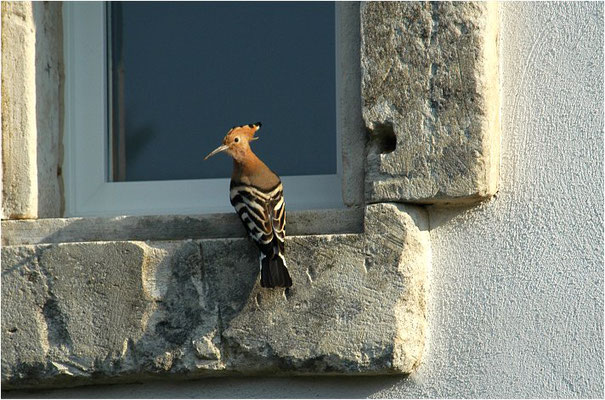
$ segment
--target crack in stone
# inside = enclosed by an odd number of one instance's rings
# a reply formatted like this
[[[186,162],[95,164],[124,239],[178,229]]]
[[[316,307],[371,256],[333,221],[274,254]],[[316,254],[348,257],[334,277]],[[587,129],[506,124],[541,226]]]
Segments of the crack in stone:
[[[429,39],[429,42],[431,46],[436,44],[436,41],[438,30],[440,23],[440,17],[438,11],[441,5],[435,1],[431,1],[430,3],[431,23]]]
[[[305,268],[305,272],[308,278],[310,284],[314,284],[313,283],[314,280],[309,272],[309,271],[308,267],[306,270]]]

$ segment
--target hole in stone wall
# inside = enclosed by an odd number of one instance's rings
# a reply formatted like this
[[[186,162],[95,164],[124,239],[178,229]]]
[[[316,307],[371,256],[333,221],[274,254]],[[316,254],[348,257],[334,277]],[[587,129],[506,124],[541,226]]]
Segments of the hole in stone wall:
[[[369,146],[370,152],[382,154],[393,152],[396,148],[396,136],[394,132],[393,125],[392,123],[387,121],[383,123],[374,123],[375,128],[370,131],[370,135]]]

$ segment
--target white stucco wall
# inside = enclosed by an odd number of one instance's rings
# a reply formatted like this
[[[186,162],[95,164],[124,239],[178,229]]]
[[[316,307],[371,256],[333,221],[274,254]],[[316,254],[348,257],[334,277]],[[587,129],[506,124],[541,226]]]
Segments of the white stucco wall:
[[[467,210],[431,211],[433,258],[429,311],[430,335],[425,359],[419,370],[409,377],[272,379],[268,378],[213,379],[189,382],[153,383],[61,390],[34,394],[61,397],[103,396],[108,397],[429,397],[603,397],[603,3],[507,3],[502,5],[501,55],[502,71],[502,147],[501,186],[496,200]]]
[[[501,35],[502,89],[502,133],[501,187],[497,199],[480,207],[466,211],[431,212],[431,237],[433,249],[433,296],[430,348],[425,371],[419,373],[423,388],[400,386],[384,393],[404,396],[410,393],[443,397],[603,397],[603,3],[547,4],[504,4]]]

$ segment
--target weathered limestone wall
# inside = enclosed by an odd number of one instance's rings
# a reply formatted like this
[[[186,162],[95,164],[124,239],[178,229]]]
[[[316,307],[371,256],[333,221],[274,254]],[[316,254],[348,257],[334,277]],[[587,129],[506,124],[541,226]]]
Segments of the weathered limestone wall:
[[[36,79],[35,62],[35,39],[32,4],[28,2],[2,2],[2,168],[3,174],[2,219],[11,218],[36,218],[38,213],[37,202],[38,186],[37,188],[36,129],[35,103],[36,99],[35,84]]]
[[[442,2],[368,2],[361,5],[361,60],[363,117],[371,135],[366,174],[366,202],[395,201],[435,204],[456,204],[480,201],[496,193],[498,180],[500,128],[499,124],[498,3],[472,2],[454,3]]]
[[[343,129],[344,204],[359,206],[357,210],[300,213],[290,220],[287,256],[296,285],[288,290],[259,290],[256,250],[243,236],[235,216],[116,218],[77,218],[3,222],[2,257],[3,302],[2,379],[4,388],[42,387],[128,381],[162,377],[220,376],[230,374],[325,374],[348,375],[406,374],[418,369],[424,353],[426,333],[426,280],[431,261],[428,219],[424,209],[402,203],[458,204],[487,198],[496,191],[499,144],[498,111],[497,6],[482,3],[369,3],[361,5],[361,16],[341,29],[345,62],[355,62],[356,46],[361,49],[359,76],[342,78],[342,103],[361,108],[369,136],[363,137],[364,123],[357,114],[340,115],[339,124]],[[34,88],[29,80],[23,84],[35,98],[32,102],[3,104],[3,116],[13,107],[23,114],[28,129],[14,130],[19,125],[8,120],[7,130],[20,133],[29,158],[24,169],[30,179],[15,191],[8,185],[2,218],[33,218],[62,215],[60,177],[62,114],[62,85],[60,8],[40,3],[22,6],[32,17],[20,34],[29,41],[35,33],[34,48],[23,46],[23,62],[30,66],[34,55]],[[15,167],[22,156],[6,149],[4,179],[20,185]],[[357,4],[347,4],[341,17],[357,12]],[[361,38],[350,39],[357,22],[361,23]],[[3,135],[3,147],[10,148],[15,138]],[[9,16],[3,12],[3,24],[19,26]],[[11,207],[23,207],[28,213],[15,213]]]
[[[337,67],[337,97],[338,105],[337,126],[341,133],[342,171],[342,185],[343,201],[346,206],[360,206],[364,204],[365,167],[364,162],[367,137],[365,125],[361,116],[360,77],[360,44],[359,27],[360,21],[359,4],[352,2],[339,2],[337,6],[337,34],[336,43],[337,61],[343,63]]]
[[[63,147],[62,143],[64,118],[64,68],[63,43],[62,4],[58,2],[34,2],[33,7],[33,14],[35,23],[36,35],[36,110],[38,200],[38,218],[62,217],[64,212],[62,165],[63,159]]]
[[[431,210],[432,267],[429,275],[431,284],[427,300],[428,338],[421,365],[410,376],[334,377],[282,377],[262,376],[179,381],[159,382],[6,393],[21,398],[68,397],[265,398],[278,397],[313,398],[603,398],[603,48],[604,2],[510,2],[502,4],[502,179],[497,197],[477,207],[461,210]]]
[[[192,239],[207,239],[237,237],[245,237],[246,233],[236,213],[231,214],[175,215],[100,217],[79,217],[44,219],[35,221],[25,220],[2,221],[2,246],[33,244],[105,241],[126,241],[130,240],[141,241],[168,241]],[[357,208],[333,210],[312,210],[288,212],[288,234],[293,236],[350,233],[363,233],[363,222],[364,210]]]
[[[365,218],[365,234],[290,236],[287,242],[287,259],[295,285],[287,291],[262,289],[259,285],[257,251],[252,243],[244,239],[218,239],[147,242],[132,241],[88,242],[5,246],[2,250],[2,379],[4,388],[33,386],[37,387],[123,381],[168,375],[188,377],[233,374],[378,374],[409,373],[419,364],[424,347],[425,327],[425,284],[430,252],[426,215],[421,209],[392,204],[368,206]]]
[[[2,197],[2,219],[19,219],[51,217],[61,217],[63,211],[61,165],[62,155],[61,139],[63,126],[63,68],[61,3],[41,2],[2,2]]]

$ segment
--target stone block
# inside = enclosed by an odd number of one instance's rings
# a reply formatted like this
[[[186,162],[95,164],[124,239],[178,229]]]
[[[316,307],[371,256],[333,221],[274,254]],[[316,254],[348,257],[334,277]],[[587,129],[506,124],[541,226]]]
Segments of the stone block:
[[[63,102],[62,7],[61,3],[2,2],[2,172],[2,219],[25,219],[47,217],[61,217],[63,210],[62,179],[60,165],[62,160],[61,136],[63,128]]]
[[[11,218],[35,218],[38,214],[37,164],[36,153],[37,140],[36,135],[36,101],[35,82],[36,78],[35,61],[35,27],[31,2],[2,2],[2,56],[2,76],[1,80],[2,92],[2,172],[3,176],[2,187],[2,219]]]
[[[360,87],[361,83],[360,60],[360,40],[359,33],[360,15],[358,2],[337,2],[336,6],[336,54],[338,75],[336,83],[337,87],[337,126],[340,132],[340,143],[342,154],[342,192],[344,204],[348,206],[364,206],[365,147],[366,139],[365,125],[361,115],[361,104]]]
[[[30,244],[102,241],[151,241],[240,237],[245,237],[246,233],[236,213],[221,213],[219,214],[186,215],[125,216],[113,217],[89,217],[49,218],[37,220],[7,220],[1,222],[2,246]],[[288,235],[308,235],[346,233],[361,233],[363,229],[363,218],[364,210],[360,208],[344,209],[288,211]]]
[[[497,3],[469,2],[368,2],[361,5],[361,30],[362,114],[370,134],[368,148],[365,192],[367,202],[394,201],[434,204],[475,202],[492,195],[497,191],[499,160],[499,137],[498,36],[499,16]]]
[[[62,140],[64,125],[64,72],[62,2],[33,2],[33,15],[36,27],[35,37],[36,43],[36,81],[36,113],[37,152],[38,218],[62,217],[64,209],[62,165],[63,159],[63,149]]]
[[[425,273],[431,258],[425,211],[402,205],[379,204],[366,207],[365,233],[304,236],[292,236],[287,239],[287,257],[294,283],[291,289],[263,289],[258,282],[258,251],[247,239],[216,239],[143,242],[138,241],[88,242],[5,246],[2,250],[2,383],[4,388],[48,387],[141,380],[157,377],[195,377],[266,373],[292,375],[319,374],[399,374],[411,372],[420,362],[424,345],[425,319]]]

